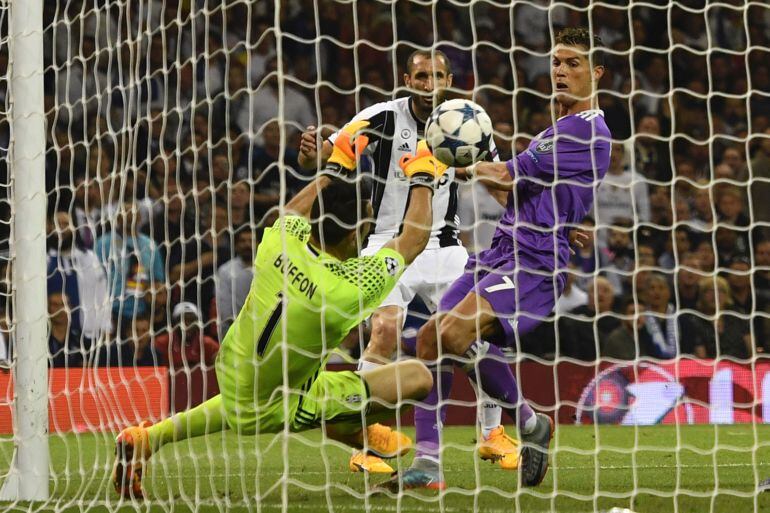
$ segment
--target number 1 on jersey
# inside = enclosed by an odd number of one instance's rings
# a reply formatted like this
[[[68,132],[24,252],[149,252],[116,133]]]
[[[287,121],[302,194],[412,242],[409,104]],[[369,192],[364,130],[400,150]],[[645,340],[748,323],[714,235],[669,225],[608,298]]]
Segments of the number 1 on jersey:
[[[265,352],[269,341],[273,334],[282,314],[283,306],[282,294],[278,293],[277,298],[279,299],[259,337],[257,345],[257,354],[260,359]]]

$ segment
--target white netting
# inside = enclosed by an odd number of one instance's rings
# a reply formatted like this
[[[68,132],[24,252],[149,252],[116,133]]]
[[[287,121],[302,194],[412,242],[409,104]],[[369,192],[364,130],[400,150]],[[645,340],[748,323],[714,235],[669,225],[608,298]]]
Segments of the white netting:
[[[572,258],[567,287],[552,317],[516,341],[514,365],[525,398],[559,422],[550,471],[540,488],[519,489],[515,473],[480,464],[475,452],[476,397],[459,371],[449,413],[446,429],[442,461],[448,492],[434,496],[369,497],[376,474],[348,474],[348,450],[320,434],[242,436],[225,432],[164,447],[143,474],[147,498],[158,508],[338,511],[609,511],[616,507],[640,511],[759,511],[770,506],[756,486],[769,475],[770,361],[770,189],[770,7],[763,1],[548,2],[537,0],[459,2],[294,0],[290,1],[171,0],[157,1],[62,0],[44,2],[46,157],[49,231],[48,298],[51,361],[51,501],[44,506],[55,511],[119,505],[110,483],[114,432],[145,419],[156,421],[217,394],[214,355],[250,291],[254,246],[280,209],[315,176],[300,166],[300,133],[309,125],[320,127],[320,142],[366,107],[409,94],[403,78],[407,56],[416,49],[441,50],[448,56],[454,77],[451,94],[473,98],[490,114],[501,161],[511,158],[554,121],[551,105],[550,53],[555,35],[564,26],[586,26],[604,39],[606,66],[597,97],[614,140],[609,175],[597,190],[595,208],[583,226],[596,236]],[[503,209],[479,182],[459,186],[457,207],[462,241],[471,253],[488,247]],[[7,170],[7,3],[0,3],[0,251],[20,259],[9,246],[11,177]],[[0,259],[0,362],[12,358],[11,295],[10,270]],[[357,358],[371,333],[363,324],[335,355],[336,362]],[[11,435],[9,376],[0,371],[0,429]],[[425,304],[411,304],[405,339],[428,317]],[[1,460],[10,467],[10,444],[0,444]],[[400,471],[408,467],[412,455],[390,462]],[[287,360],[306,349],[283,347]],[[305,383],[284,383],[287,389],[300,390]]]

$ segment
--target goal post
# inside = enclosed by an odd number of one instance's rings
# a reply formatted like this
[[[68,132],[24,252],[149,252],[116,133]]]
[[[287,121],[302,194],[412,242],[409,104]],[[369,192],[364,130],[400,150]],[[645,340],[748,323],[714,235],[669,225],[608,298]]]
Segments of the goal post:
[[[43,86],[43,0],[10,1],[9,32],[10,114],[11,120],[10,155],[13,204],[13,221],[11,249],[11,261],[13,266],[15,335],[15,359],[13,370],[15,383],[14,410],[14,457],[12,466],[0,492],[0,500],[46,501],[49,497],[48,397],[48,375],[45,220],[46,207],[45,172],[45,122]]]

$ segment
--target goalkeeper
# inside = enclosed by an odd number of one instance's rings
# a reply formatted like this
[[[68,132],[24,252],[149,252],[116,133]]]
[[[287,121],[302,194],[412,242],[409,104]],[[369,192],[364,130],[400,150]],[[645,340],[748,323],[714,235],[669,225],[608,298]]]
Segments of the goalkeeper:
[[[356,185],[345,179],[369,139],[358,133],[369,124],[361,120],[347,125],[335,143],[326,170],[287,204],[286,209],[299,215],[285,215],[265,232],[256,257],[254,278],[246,302],[224,339],[215,366],[221,394],[191,410],[170,417],[151,427],[144,424],[124,429],[117,437],[113,482],[118,493],[128,497],[142,498],[142,467],[151,454],[164,444],[229,428],[242,435],[279,432],[286,426],[294,432],[325,426],[328,436],[357,448],[364,447],[379,457],[393,457],[405,450],[399,433],[386,428],[387,433],[361,429],[362,418],[372,419],[406,399],[421,400],[432,388],[432,377],[425,365],[416,360],[397,362],[364,372],[330,372],[322,370],[325,355],[340,344],[349,331],[370,315],[393,288],[407,265],[420,254],[431,236],[433,186],[445,170],[422,141],[415,156],[405,154],[399,162],[412,187],[411,200],[404,216],[403,231],[372,256],[358,257],[359,246],[371,226],[358,220],[372,217],[372,206],[358,195]]]

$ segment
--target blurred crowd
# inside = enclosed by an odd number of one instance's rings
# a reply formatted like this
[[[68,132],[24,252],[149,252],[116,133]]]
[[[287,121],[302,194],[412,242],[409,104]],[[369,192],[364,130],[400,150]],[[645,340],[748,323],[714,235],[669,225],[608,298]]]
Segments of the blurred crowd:
[[[263,229],[275,219],[278,208],[314,175],[297,165],[298,136],[308,124],[328,135],[362,108],[403,94],[403,62],[413,49],[436,47],[449,55],[455,80],[449,95],[470,97],[485,107],[492,118],[501,159],[508,159],[553,122],[550,106],[549,51],[553,32],[564,26],[589,25],[605,40],[607,70],[600,84],[599,102],[614,138],[610,172],[597,190],[594,213],[582,223],[592,241],[573,255],[567,289],[557,306],[558,317],[519,341],[519,350],[546,358],[570,357],[578,359],[694,356],[748,358],[770,350],[770,27],[770,6],[729,0],[706,10],[704,1],[651,1],[629,7],[628,1],[550,5],[544,0],[514,2],[512,6],[478,0],[471,5],[288,0],[274,13],[274,2],[207,1],[119,2],[71,0],[45,3],[44,46],[47,141],[45,161],[48,202],[48,298],[51,366],[150,364],[209,365],[250,287],[252,262]],[[460,211],[463,239],[471,252],[488,246],[501,207],[478,185],[463,185]],[[0,269],[3,277],[0,359],[11,355],[11,269],[6,258]],[[0,163],[0,238],[8,253],[11,180],[4,151]],[[0,144],[7,149],[10,132],[6,118],[0,121]],[[8,70],[7,48],[0,48],[0,70]],[[6,81],[0,83],[0,95],[8,105]]]

